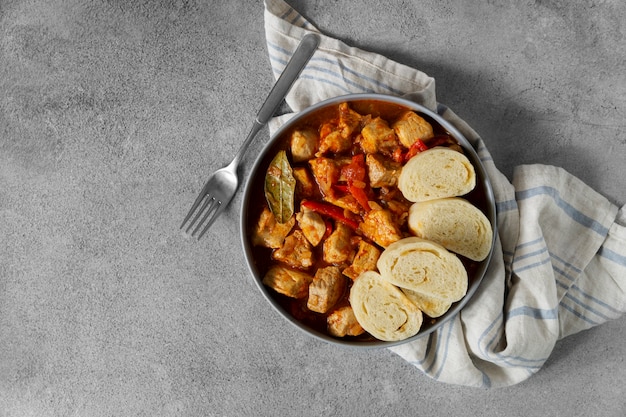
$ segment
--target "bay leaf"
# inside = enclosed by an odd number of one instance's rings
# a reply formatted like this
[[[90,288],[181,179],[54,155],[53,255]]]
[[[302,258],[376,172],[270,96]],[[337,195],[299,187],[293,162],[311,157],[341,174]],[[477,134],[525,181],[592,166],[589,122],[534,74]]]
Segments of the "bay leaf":
[[[282,224],[287,222],[291,218],[294,213],[294,200],[296,183],[291,166],[287,157],[286,151],[280,150],[276,155],[271,162],[266,172],[264,188],[265,195],[270,210],[273,214],[277,222]]]

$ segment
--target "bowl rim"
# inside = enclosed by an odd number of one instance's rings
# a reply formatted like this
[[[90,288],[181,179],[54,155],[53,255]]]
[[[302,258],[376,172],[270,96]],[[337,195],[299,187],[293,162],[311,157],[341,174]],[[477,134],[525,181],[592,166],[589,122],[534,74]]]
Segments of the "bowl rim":
[[[438,330],[445,324],[456,317],[474,296],[481,284],[491,262],[497,235],[497,217],[494,192],[489,176],[473,145],[455,126],[441,115],[418,103],[402,97],[376,93],[354,93],[334,97],[321,101],[295,113],[281,126],[276,131],[258,154],[246,180],[241,203],[239,231],[243,252],[250,275],[258,289],[277,313],[305,334],[316,339],[336,346],[357,349],[366,349],[387,348],[404,344],[423,338]],[[486,215],[492,226],[492,244],[487,258],[480,262],[473,279],[468,288],[466,295],[452,306],[444,315],[436,319],[436,323],[413,336],[399,341],[384,341],[380,340],[364,341],[336,338],[313,329],[295,319],[276,302],[268,289],[257,275],[252,261],[251,250],[246,227],[248,212],[248,205],[256,173],[267,154],[278,140],[302,118],[326,107],[354,101],[382,101],[403,106],[431,117],[453,136],[467,153],[475,169],[479,174],[480,182],[485,191],[486,207]]]

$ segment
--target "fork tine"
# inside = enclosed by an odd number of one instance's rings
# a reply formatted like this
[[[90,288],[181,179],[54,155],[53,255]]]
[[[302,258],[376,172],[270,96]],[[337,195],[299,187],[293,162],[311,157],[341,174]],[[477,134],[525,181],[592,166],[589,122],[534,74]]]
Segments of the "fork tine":
[[[210,202],[203,212],[202,218],[197,224],[191,235],[195,236],[196,233],[202,229],[200,234],[198,236],[198,241],[213,223],[220,213],[222,206],[222,202],[211,196]],[[205,225],[205,224],[208,218],[208,223]],[[205,226],[202,228],[204,224]]]
[[[191,217],[203,199],[206,195],[206,190],[207,186],[206,183],[202,190],[198,195],[193,204],[191,208],[184,219],[180,227],[181,230],[187,222]],[[201,214],[202,210],[200,210]],[[193,224],[194,222],[190,223]]]
[[[206,224],[200,233],[197,238],[199,240],[204,235],[221,213],[225,206],[223,205],[221,201],[217,200],[215,206],[212,216]],[[203,218],[203,222],[202,221],[194,231],[194,235],[197,230],[206,219],[209,213],[208,211],[207,213]]]
[[[208,217],[211,212],[213,211],[216,200],[214,196],[213,198],[211,195],[207,195],[207,198],[198,212],[198,213],[187,230],[188,230],[194,225],[196,226],[191,234],[193,236],[199,229]]]
[[[196,224],[198,220],[204,213],[210,209],[210,207],[215,199],[214,197],[207,193],[203,193],[202,197],[204,200],[202,204],[193,218],[189,223],[185,231],[187,233],[189,233],[190,229]],[[202,220],[201,222],[198,224],[202,224]]]

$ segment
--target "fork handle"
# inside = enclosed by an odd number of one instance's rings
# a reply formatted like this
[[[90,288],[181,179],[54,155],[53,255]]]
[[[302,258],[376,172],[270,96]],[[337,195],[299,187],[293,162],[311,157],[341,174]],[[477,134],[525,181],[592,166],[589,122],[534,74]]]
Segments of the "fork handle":
[[[296,50],[276,82],[258,113],[256,120],[262,124],[266,124],[273,115],[291,88],[293,84],[314,53],[319,43],[319,38],[316,34],[310,33],[304,36]]]
[[[258,112],[250,132],[240,148],[236,156],[231,165],[237,165],[243,154],[252,140],[267,123],[274,114],[298,77],[314,53],[319,43],[319,35],[310,33],[304,36],[296,50],[271,90],[265,101]]]

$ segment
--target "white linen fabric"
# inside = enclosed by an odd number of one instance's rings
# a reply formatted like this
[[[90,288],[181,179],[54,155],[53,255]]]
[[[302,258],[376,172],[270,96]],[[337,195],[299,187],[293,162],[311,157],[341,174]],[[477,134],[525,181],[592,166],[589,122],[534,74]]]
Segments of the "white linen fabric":
[[[453,319],[429,336],[390,349],[430,377],[445,383],[488,388],[512,385],[527,379],[542,367],[559,339],[619,317],[626,311],[626,206],[619,208],[578,179],[557,166],[527,165],[515,168],[512,183],[497,169],[484,142],[475,131],[449,109],[436,101],[434,79],[420,71],[390,60],[383,56],[352,47],[323,34],[283,0],[265,0],[265,27],[268,53],[274,75],[278,77],[301,39],[308,32],[320,33],[320,46],[285,100],[294,113],[325,99],[351,93],[372,92],[404,96],[434,110],[456,126],[474,146],[492,181],[497,205],[498,235],[492,260],[481,286],[468,305]],[[274,131],[287,116],[271,121],[269,130]]]

